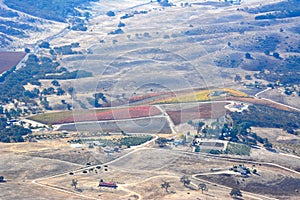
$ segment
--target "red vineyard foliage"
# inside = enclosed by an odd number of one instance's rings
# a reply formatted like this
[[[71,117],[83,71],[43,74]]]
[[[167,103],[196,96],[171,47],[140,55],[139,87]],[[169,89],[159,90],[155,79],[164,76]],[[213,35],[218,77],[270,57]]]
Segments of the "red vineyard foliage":
[[[0,74],[12,68],[18,64],[24,57],[26,54],[22,52],[0,52]]]
[[[154,106],[137,106],[139,107],[134,107],[115,109],[102,111],[100,110],[95,110],[95,112],[92,111],[89,113],[84,114],[74,113],[74,116],[65,118],[54,122],[54,124],[72,123],[76,122],[93,121],[115,120],[130,119],[131,119],[154,116],[161,114],[160,110],[158,109]]]

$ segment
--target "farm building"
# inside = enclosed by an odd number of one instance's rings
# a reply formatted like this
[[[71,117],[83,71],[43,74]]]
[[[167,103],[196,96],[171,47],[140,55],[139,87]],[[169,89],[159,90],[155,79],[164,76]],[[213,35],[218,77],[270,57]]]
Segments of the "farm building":
[[[115,182],[105,182],[101,179],[99,183],[98,187],[105,187],[112,188],[116,189],[118,187]]]

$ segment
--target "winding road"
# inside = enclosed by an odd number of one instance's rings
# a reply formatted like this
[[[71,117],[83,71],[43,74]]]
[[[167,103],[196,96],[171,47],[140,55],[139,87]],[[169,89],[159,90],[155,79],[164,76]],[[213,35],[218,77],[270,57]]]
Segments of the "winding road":
[[[272,90],[272,88],[268,88],[264,90],[259,92],[253,96],[255,96],[255,98],[256,98],[268,101],[279,105],[282,106],[289,108],[296,111],[300,112],[300,109],[289,105],[277,102],[273,100],[266,98],[260,97],[258,96],[270,90]]]

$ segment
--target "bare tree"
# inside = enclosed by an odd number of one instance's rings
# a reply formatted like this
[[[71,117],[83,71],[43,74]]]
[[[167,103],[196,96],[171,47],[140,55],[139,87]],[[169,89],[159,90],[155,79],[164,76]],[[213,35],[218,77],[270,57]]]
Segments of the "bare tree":
[[[71,186],[75,188],[76,189],[77,189],[78,181],[77,179],[72,179]]]
[[[163,182],[161,185],[162,186],[160,187],[165,189],[167,193],[169,193],[168,189],[170,186],[170,182],[164,181]]]
[[[205,183],[199,183],[198,188],[201,189],[203,195],[203,191],[207,191],[208,189]]]

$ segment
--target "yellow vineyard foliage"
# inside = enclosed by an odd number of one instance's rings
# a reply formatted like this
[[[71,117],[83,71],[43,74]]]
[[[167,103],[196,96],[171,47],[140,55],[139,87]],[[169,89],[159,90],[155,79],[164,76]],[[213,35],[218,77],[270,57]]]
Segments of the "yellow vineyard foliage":
[[[230,96],[241,97],[245,97],[249,96],[247,94],[240,91],[229,88],[225,88],[223,89],[203,90],[191,93],[180,95],[174,97],[170,97],[162,100],[156,103],[173,103],[188,102],[203,101],[207,101],[219,99],[222,97]]]

